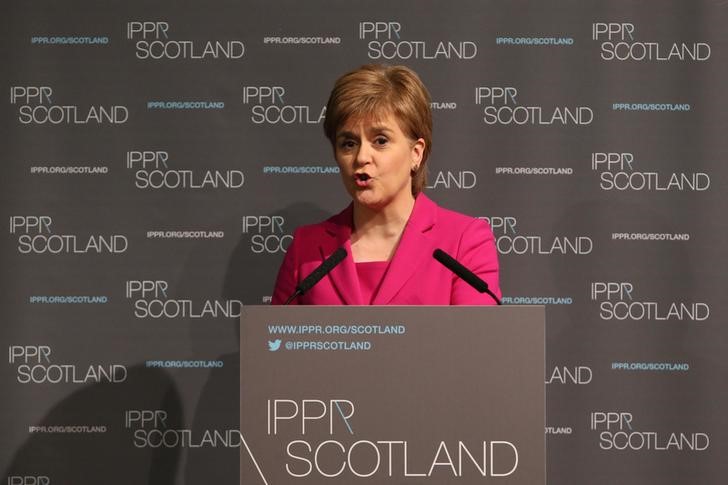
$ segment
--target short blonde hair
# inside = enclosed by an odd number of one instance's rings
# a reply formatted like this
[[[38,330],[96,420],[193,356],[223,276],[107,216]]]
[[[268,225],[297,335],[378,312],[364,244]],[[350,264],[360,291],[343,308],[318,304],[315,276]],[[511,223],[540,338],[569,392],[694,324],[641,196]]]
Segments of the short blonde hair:
[[[432,118],[429,93],[416,73],[407,67],[370,64],[363,66],[340,77],[336,82],[328,100],[325,119],[323,125],[326,136],[335,148],[337,131],[352,118],[380,117],[392,113],[404,133],[413,140],[422,138],[425,142],[422,160],[418,168],[412,175],[412,193],[416,196],[426,185],[426,162],[432,147]]]

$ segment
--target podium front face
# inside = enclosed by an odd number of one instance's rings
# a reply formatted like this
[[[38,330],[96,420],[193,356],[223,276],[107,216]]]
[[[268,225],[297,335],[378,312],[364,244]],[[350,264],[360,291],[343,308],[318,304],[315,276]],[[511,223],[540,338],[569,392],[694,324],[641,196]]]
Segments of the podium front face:
[[[274,306],[245,308],[241,319],[240,370],[240,428],[244,443],[240,454],[241,483],[272,485],[297,484],[496,484],[545,484],[544,361],[544,307],[378,307]]]

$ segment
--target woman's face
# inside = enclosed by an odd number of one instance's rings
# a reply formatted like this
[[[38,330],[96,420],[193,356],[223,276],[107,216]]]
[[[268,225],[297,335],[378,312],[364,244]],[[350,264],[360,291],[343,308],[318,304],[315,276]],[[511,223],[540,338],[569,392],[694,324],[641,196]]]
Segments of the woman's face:
[[[339,166],[345,187],[355,202],[374,210],[380,210],[391,204],[412,199],[411,184],[411,170],[421,163],[425,145],[424,139],[413,140],[404,134],[393,115],[389,114],[377,118],[351,119],[338,130],[335,143],[335,157]]]

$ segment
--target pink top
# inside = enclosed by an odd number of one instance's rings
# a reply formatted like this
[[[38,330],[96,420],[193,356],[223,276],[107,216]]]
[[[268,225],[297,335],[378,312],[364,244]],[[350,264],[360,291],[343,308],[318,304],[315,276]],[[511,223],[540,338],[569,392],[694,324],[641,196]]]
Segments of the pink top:
[[[371,304],[378,290],[388,266],[389,261],[374,261],[370,262],[356,262],[355,265],[360,287],[361,296],[364,302]]]
[[[494,237],[490,228],[484,220],[472,218],[440,207],[421,192],[415,200],[415,205],[383,277],[376,278],[375,293],[365,299],[360,290],[360,275],[353,260],[350,243],[353,221],[353,204],[349,205],[345,210],[321,223],[303,226],[296,229],[279,271],[271,303],[281,305],[296,291],[296,285],[314,270],[339,247],[346,249],[348,256],[308,291],[290,304],[321,305],[491,305],[496,304],[490,296],[480,293],[432,257],[435,249],[443,250],[484,280],[495,294],[500,296],[497,253]]]

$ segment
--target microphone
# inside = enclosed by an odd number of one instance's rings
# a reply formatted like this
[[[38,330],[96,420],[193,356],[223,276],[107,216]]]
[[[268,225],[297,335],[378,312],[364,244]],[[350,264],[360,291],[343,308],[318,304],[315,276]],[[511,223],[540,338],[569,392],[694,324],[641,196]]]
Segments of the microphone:
[[[296,290],[283,305],[287,305],[296,297],[304,294],[309,290],[340,263],[347,257],[347,251],[342,247],[340,247],[335,251],[331,255],[296,286]]]
[[[433,257],[442,264],[481,293],[488,293],[498,305],[502,304],[495,294],[489,290],[488,284],[475,274],[452,257],[439,248],[433,252]]]

